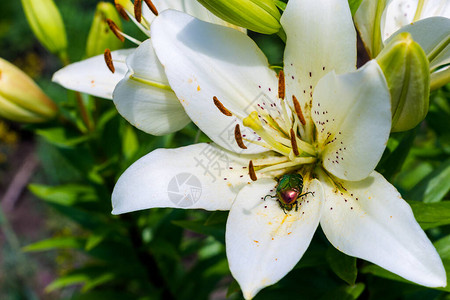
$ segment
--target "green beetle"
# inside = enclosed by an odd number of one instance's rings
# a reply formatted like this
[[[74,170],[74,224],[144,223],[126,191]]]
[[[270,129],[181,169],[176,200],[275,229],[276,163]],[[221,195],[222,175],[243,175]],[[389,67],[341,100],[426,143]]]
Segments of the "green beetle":
[[[303,177],[299,174],[284,174],[279,180],[276,189],[276,196],[266,195],[264,198],[265,201],[267,197],[276,198],[278,203],[285,213],[292,210],[295,205],[295,211],[298,211],[298,198],[302,197],[308,194],[314,194],[311,192],[301,194],[303,189]]]

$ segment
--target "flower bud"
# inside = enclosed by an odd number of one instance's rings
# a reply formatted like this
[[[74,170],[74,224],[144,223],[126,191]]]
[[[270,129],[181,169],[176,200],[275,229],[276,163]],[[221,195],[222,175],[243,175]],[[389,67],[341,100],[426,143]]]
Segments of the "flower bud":
[[[429,64],[427,57],[420,45],[414,41],[409,33],[405,32],[398,35],[388,43],[376,58],[386,78],[391,95],[392,127],[393,132],[405,131],[413,128],[423,120],[428,112],[430,83]]]
[[[116,50],[122,48],[122,42],[116,38],[116,37],[110,29],[106,20],[111,19],[121,30],[121,21],[118,13],[115,8],[113,4],[106,2],[99,2],[97,6],[93,21],[92,23],[87,41],[86,52],[87,57],[97,56],[95,55],[103,54],[106,48],[112,50]]]
[[[28,123],[34,123],[43,122],[51,119],[57,114],[57,108],[51,99],[47,97],[44,93],[30,77],[12,64],[0,58],[0,116],[13,121]]]
[[[199,0],[197,1],[217,16],[222,19],[228,22],[251,30],[257,32],[265,34],[273,34],[279,32],[281,27],[280,22],[280,13],[273,0]]]
[[[26,17],[31,28],[35,35],[43,46],[51,52],[64,57],[67,46],[67,39],[64,24],[58,9],[52,0],[21,0]]]

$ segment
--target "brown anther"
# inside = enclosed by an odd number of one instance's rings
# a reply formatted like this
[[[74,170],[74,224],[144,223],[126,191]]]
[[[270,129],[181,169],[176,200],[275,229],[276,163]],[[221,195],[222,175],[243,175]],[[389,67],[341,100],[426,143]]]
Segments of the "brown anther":
[[[151,0],[144,0],[144,1],[148,7],[152,12],[155,16],[158,16],[159,12],[158,14],[158,11],[154,5]]]
[[[285,97],[285,78],[283,70],[280,70],[278,80],[278,98],[280,99],[284,99]]]
[[[240,127],[239,124],[236,124],[235,129],[235,139],[239,147],[243,149],[247,149],[247,148],[243,142],[242,136],[240,131]]]
[[[249,174],[252,181],[256,181],[257,179],[257,177],[254,169],[252,160],[250,160],[249,165]]]
[[[134,0],[134,12],[135,18],[138,23],[140,23],[142,19],[142,0]]]
[[[116,0],[115,5],[116,9],[120,15],[125,21],[129,21],[130,20],[128,15],[122,5],[120,5]]]
[[[104,58],[107,66],[112,73],[116,72],[115,71],[115,68],[113,62],[111,53],[110,49],[106,48],[104,52]]]
[[[119,29],[117,25],[110,19],[106,19],[108,25],[111,30],[120,41],[124,42],[125,40],[124,36],[121,34]]]
[[[295,95],[292,96],[292,97],[295,110],[298,117],[302,125],[305,125],[306,123],[305,119],[302,112],[301,107]]]
[[[294,153],[297,157],[299,155],[298,144],[297,146],[296,136],[294,131],[291,127],[290,132],[291,145]]]
[[[213,96],[213,99],[214,103],[219,110],[225,115],[228,116],[232,116],[232,114],[229,110],[225,108],[221,102],[220,102],[216,96]]]

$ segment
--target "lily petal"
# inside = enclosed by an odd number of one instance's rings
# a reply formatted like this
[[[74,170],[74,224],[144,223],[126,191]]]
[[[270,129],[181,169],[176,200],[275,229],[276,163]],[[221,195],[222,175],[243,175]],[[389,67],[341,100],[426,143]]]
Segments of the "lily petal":
[[[336,75],[332,72],[326,75],[318,84],[314,93],[312,116],[318,131],[318,143],[322,156],[324,167],[335,176],[347,180],[361,180],[368,176],[375,168],[386,146],[391,127],[390,94],[382,71],[376,61],[372,60],[357,71],[342,75]]]
[[[286,76],[287,92],[289,99],[293,93],[303,106],[310,101],[314,87],[321,77],[333,70],[338,74],[356,70],[356,34],[352,20],[350,9],[346,0],[303,0],[301,1],[289,1],[281,19],[281,23],[287,35],[284,66]]]
[[[450,2],[447,0],[424,1],[424,5],[421,11],[417,15],[418,0],[391,0],[387,5],[383,13],[381,21],[381,31],[383,40],[388,39],[391,35],[402,27],[409,24],[414,21],[434,16],[440,16],[450,18]]]
[[[206,210],[229,210],[239,190],[250,182],[247,167],[250,159],[265,158],[261,155],[255,156],[240,156],[224,150],[216,145],[203,143],[175,149],[157,149],[138,160],[123,173],[116,184],[112,196],[113,214],[117,214],[157,207],[190,208],[202,208]]]
[[[120,114],[134,126],[148,133],[155,135],[164,135],[181,129],[188,124],[190,120],[175,94],[171,89],[167,80],[164,70],[155,53],[150,39],[148,39],[137,48],[127,59],[127,64],[129,71],[124,78],[119,83],[114,91],[113,98],[115,104]]]
[[[403,27],[392,35],[389,39],[385,41],[385,44],[389,43],[392,38],[402,32],[409,32],[414,40],[420,45],[429,58],[431,58],[430,63],[430,69],[434,69],[450,63],[450,46],[449,42],[450,38],[450,19],[442,17],[431,17],[410,24]],[[449,9],[450,7],[450,1],[449,3]]]
[[[153,44],[159,59],[165,68],[166,74],[170,84],[193,122],[215,142],[221,146],[235,152],[242,151],[234,139],[234,129],[236,124],[240,124],[246,138],[255,140],[259,137],[250,130],[246,130],[234,115],[238,115],[244,118],[251,112],[257,109],[257,104],[261,105],[269,99],[277,99],[276,94],[277,81],[275,72],[269,69],[267,59],[254,42],[246,35],[238,31],[225,27],[201,21],[181,12],[166,10],[153,21],[151,29]],[[224,107],[235,114],[231,116],[227,116],[221,113],[214,103],[213,97],[217,97]],[[256,153],[266,151],[264,148],[250,144],[245,153]]]
[[[271,179],[258,180],[258,181],[244,187],[239,193],[232,207],[227,221],[226,238],[227,256],[231,272],[240,285],[245,299],[250,299],[263,288],[277,282],[289,272],[298,262],[308,247],[319,222],[321,209],[323,202],[323,193],[321,185],[316,179],[305,183],[303,191],[311,191],[315,194],[304,196],[298,207],[298,211],[292,210],[285,213],[275,199],[268,198],[264,200],[265,195],[274,195],[276,182]]]
[[[127,67],[125,61],[127,56],[131,54],[136,49],[125,49],[111,52],[113,62],[115,69],[114,73],[111,72],[106,65],[103,54],[82,61],[71,64],[56,72],[53,76],[52,80],[66,88],[106,99],[112,99],[112,95],[115,87],[119,81],[123,78],[127,71]]]
[[[418,284],[431,287],[442,287],[446,285],[446,274],[441,259],[430,241],[415,219],[411,209],[394,187],[379,174],[374,171],[370,176],[361,181],[355,182],[341,181],[334,178],[334,184],[329,177],[323,173],[319,175],[325,194],[326,202],[324,206],[321,222],[322,229],[329,240],[337,249],[349,255],[365,259]]]

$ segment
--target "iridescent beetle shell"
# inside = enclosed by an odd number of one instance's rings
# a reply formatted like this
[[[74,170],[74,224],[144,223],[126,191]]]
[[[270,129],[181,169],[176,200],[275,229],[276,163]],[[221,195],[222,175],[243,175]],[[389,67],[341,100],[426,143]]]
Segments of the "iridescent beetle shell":
[[[306,195],[312,192],[308,192],[304,194],[301,194],[303,189],[303,177],[299,174],[285,174],[279,179],[278,184],[276,188],[276,196],[267,195],[264,199],[267,197],[276,198],[280,206],[284,211],[288,211],[292,210],[295,206],[297,212],[298,209],[298,198]]]

